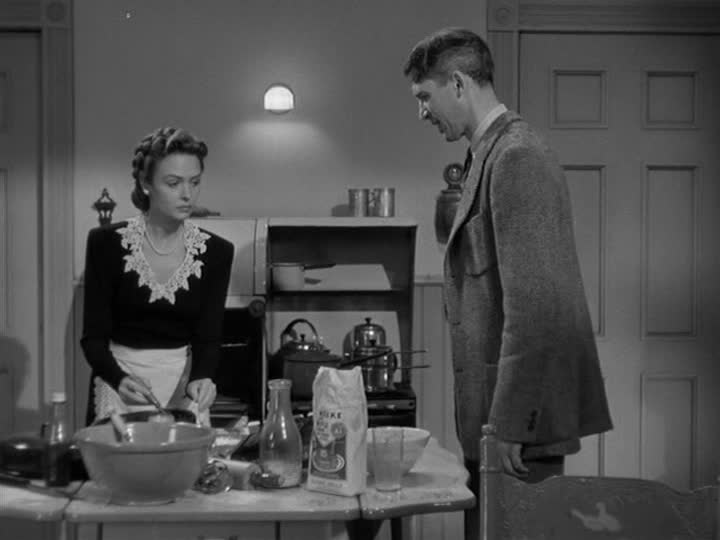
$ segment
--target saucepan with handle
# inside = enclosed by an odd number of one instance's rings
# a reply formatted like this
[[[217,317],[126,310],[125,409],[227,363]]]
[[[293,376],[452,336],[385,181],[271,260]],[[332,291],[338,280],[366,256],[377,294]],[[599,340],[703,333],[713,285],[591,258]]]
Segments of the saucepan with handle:
[[[335,267],[335,263],[313,263],[291,262],[275,262],[270,264],[273,290],[280,291],[290,291],[303,289],[305,284],[305,270]]]

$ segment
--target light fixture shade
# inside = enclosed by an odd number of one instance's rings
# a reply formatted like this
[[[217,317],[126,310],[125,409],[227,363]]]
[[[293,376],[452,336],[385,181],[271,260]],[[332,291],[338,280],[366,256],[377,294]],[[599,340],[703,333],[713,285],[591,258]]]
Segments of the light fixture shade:
[[[292,91],[287,85],[281,84],[272,84],[266,91],[264,97],[264,109],[276,113],[284,113],[294,109],[294,95]]]

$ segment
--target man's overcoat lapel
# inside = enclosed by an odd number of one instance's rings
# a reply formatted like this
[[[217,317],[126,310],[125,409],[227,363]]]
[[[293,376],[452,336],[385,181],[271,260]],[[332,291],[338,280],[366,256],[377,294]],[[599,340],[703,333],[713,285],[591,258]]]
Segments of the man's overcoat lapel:
[[[508,111],[497,118],[481,138],[477,146],[473,151],[474,157],[463,188],[463,194],[457,209],[453,224],[448,240],[446,254],[451,252],[450,247],[456,234],[468,218],[472,207],[485,174],[485,164],[488,156],[499,137],[512,122],[520,118],[516,113]]]

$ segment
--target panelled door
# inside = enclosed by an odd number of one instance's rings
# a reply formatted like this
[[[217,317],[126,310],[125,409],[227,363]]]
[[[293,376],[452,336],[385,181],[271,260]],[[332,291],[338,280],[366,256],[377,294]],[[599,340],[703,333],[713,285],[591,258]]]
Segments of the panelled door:
[[[519,111],[546,135],[565,168],[572,197],[578,249],[604,371],[615,429],[602,437],[585,439],[582,453],[570,459],[567,472],[641,477],[659,480],[681,490],[714,482],[720,467],[720,263],[720,36],[704,35],[522,33],[519,48]]]
[[[12,431],[29,431],[39,429],[42,407],[42,398],[40,370],[40,305],[39,230],[40,126],[40,41],[37,33],[0,32],[0,437]]]

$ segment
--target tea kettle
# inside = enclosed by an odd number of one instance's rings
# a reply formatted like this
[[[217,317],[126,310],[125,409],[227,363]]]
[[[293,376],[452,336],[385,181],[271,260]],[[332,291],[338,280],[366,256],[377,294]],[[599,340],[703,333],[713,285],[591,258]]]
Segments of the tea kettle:
[[[313,324],[305,319],[300,318],[291,321],[280,334],[280,347],[270,358],[268,369],[269,369],[268,378],[283,378],[283,368],[284,362],[287,356],[296,352],[310,349],[313,344],[317,342],[317,332]],[[301,323],[305,324],[312,333],[313,338],[310,342],[305,340],[305,334],[298,334],[295,330],[295,326]]]
[[[272,359],[270,378],[287,378],[294,382],[291,391],[293,399],[308,399],[312,397],[312,383],[319,366],[336,367],[340,364],[341,358],[331,353],[329,349],[321,343],[315,328],[307,319],[295,319],[288,324],[281,334],[281,346]],[[312,332],[312,338],[308,340],[304,334],[297,334],[294,329],[295,325],[303,322]]]

